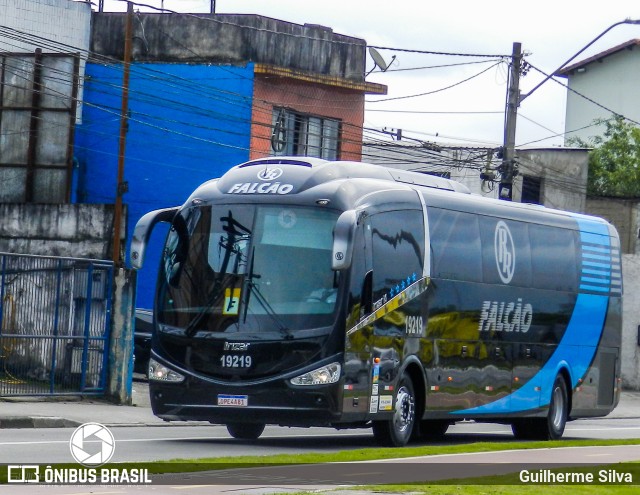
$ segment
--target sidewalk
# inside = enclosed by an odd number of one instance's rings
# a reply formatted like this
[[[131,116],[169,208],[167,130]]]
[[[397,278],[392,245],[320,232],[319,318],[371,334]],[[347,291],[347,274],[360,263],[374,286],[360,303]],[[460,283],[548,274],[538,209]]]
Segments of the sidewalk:
[[[94,422],[109,426],[161,426],[170,424],[154,416],[150,408],[147,381],[134,380],[132,398],[133,406],[118,405],[99,398],[61,397],[24,397],[0,398],[0,428],[48,428],[75,427],[88,422]]]
[[[146,381],[136,380],[133,384],[133,406],[117,405],[101,399],[53,397],[43,398],[8,398],[0,399],[0,428],[22,428],[75,427],[87,422],[96,422],[108,426],[162,426],[171,424],[154,416],[150,408],[148,393],[148,385]],[[640,418],[640,392],[632,391],[623,391],[618,407],[606,418]]]

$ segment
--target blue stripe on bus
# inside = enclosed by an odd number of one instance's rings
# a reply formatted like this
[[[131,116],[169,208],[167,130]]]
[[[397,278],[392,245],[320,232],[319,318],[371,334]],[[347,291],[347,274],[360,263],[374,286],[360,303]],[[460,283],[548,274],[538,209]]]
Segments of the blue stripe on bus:
[[[600,253],[609,255],[611,253],[611,249],[605,247],[587,246],[583,246],[583,251],[586,252]]]
[[[590,260],[601,261],[606,261],[607,263],[611,263],[611,256],[601,256],[598,254],[583,253],[582,255],[582,259],[586,261],[592,261]]]
[[[610,277],[611,275],[611,270],[605,269],[600,269],[590,268],[592,269],[587,268],[583,268],[582,273],[588,275],[593,275]]]
[[[598,233],[588,232],[581,230],[580,235],[582,244],[594,244],[599,246],[608,247],[608,235],[609,235],[607,226],[604,224],[599,224],[595,222],[590,222],[589,220],[581,219],[576,218],[582,229],[582,225],[588,223],[595,228],[592,230],[598,230]],[[602,229],[597,228],[602,226]]]
[[[604,284],[608,286],[609,286],[610,282],[610,278],[605,276],[596,277],[592,276],[584,276],[584,274],[581,278],[581,283],[589,283]]]
[[[585,267],[598,268],[603,269],[607,269],[607,270],[611,269],[611,264],[609,263],[602,263],[593,261],[583,260],[583,266]]]
[[[580,286],[580,290],[592,291],[603,292],[609,292],[610,289],[609,286],[604,287],[600,287],[591,285],[581,284]]]
[[[578,293],[575,306],[570,320],[562,339],[549,359],[539,371],[523,386],[509,395],[488,404],[450,413],[456,415],[515,413],[547,406],[551,400],[552,385],[559,370],[563,365],[569,368],[571,379],[571,389],[575,388],[586,373],[594,358],[603,329],[609,302],[609,295]],[[581,242],[585,243],[598,244],[604,247],[609,247],[609,234],[607,224],[595,222],[576,215],[575,219],[579,225]],[[608,292],[609,288],[581,285],[579,290],[589,290],[595,292]]]

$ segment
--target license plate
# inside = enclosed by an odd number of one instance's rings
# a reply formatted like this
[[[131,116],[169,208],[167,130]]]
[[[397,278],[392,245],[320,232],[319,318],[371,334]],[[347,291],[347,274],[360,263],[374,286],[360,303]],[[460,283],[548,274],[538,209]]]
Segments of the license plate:
[[[227,406],[244,407],[248,406],[248,395],[218,395],[217,400],[217,405],[222,406]]]

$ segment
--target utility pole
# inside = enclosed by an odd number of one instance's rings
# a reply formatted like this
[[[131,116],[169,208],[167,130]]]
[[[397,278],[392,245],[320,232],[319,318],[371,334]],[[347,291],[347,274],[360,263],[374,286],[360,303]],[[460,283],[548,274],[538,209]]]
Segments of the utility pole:
[[[521,43],[514,41],[512,51],[507,102],[505,113],[505,129],[504,134],[502,163],[500,167],[501,177],[499,185],[499,199],[511,201],[513,196],[513,180],[517,172],[515,164],[515,141],[517,114],[520,98],[519,82],[522,58]]]
[[[114,264],[118,266],[122,261],[120,252],[123,204],[122,197],[126,190],[128,185],[124,181],[124,172],[126,141],[126,135],[128,128],[128,110],[130,67],[132,55],[132,46],[133,4],[129,1],[127,4],[127,12],[125,32],[125,39],[123,69],[123,84],[121,114],[120,124],[119,143],[118,162],[114,216],[113,257]]]

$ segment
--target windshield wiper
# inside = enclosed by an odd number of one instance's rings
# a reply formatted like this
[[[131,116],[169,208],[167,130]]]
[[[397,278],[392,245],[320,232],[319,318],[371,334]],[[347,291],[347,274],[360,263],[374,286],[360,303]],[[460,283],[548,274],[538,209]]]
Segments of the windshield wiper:
[[[246,293],[244,302],[243,317],[244,322],[246,323],[246,321],[251,293],[255,294],[255,299],[265,311],[266,313],[272,320],[286,339],[292,339],[293,337],[289,328],[284,324],[275,311],[261,292],[254,280],[261,278],[261,275],[254,273],[255,246],[252,251],[250,267],[246,280]]]
[[[210,313],[210,311],[214,306],[222,291],[223,285],[222,281],[224,276],[218,276],[216,279],[208,300],[207,300],[205,304],[187,326],[184,330],[186,337],[193,337],[197,333],[197,329],[204,318],[206,316]]]
[[[223,231],[227,232],[227,237],[221,236],[218,246],[224,250],[224,256],[220,268],[215,277],[212,289],[205,304],[194,318],[190,322],[184,330],[187,337],[193,337],[197,331],[204,317],[209,314],[211,309],[215,304],[222,292],[226,275],[238,275],[240,260],[242,253],[236,246],[239,241],[245,241],[249,242],[251,238],[251,231],[234,219],[231,211],[229,211],[228,216],[219,218],[223,225]],[[232,273],[227,273],[232,254],[236,255]]]

